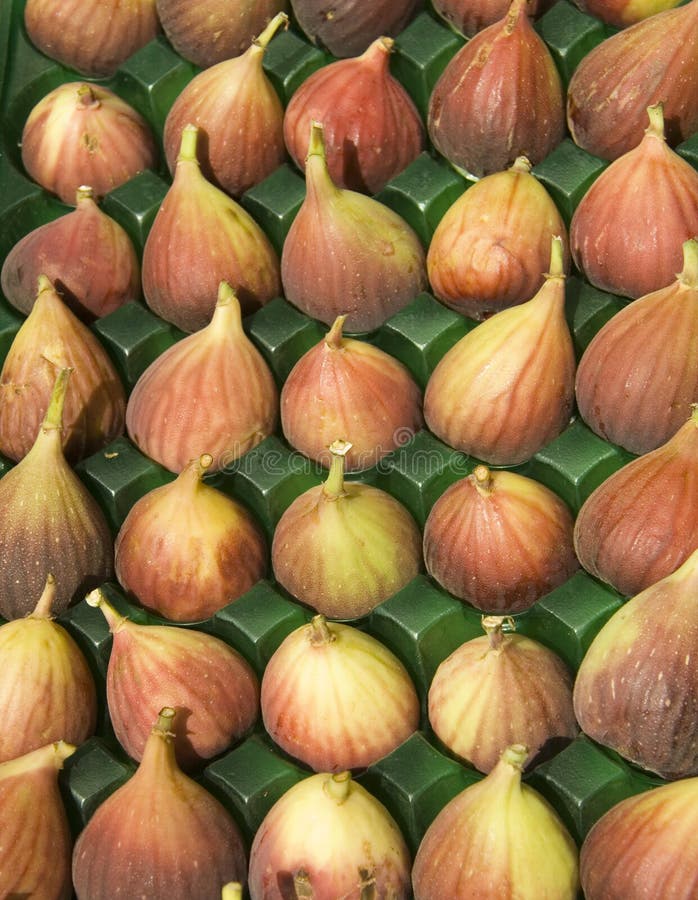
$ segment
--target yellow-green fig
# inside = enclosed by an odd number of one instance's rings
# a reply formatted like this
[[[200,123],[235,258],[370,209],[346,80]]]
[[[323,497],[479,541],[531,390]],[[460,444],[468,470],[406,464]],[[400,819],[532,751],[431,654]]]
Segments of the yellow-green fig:
[[[575,4],[583,11],[607,24],[620,29],[628,27],[679,5],[682,0],[575,0]],[[670,24],[666,28],[671,29]]]

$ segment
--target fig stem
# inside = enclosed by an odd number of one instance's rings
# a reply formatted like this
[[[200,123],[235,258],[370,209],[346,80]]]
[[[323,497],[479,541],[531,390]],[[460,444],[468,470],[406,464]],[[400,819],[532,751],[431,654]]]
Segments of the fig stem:
[[[293,880],[295,900],[314,900],[315,897],[308,873],[302,869],[294,873]]]
[[[349,796],[352,780],[351,772],[346,770],[335,774],[328,777],[323,785],[324,791],[339,805],[345,801]]]
[[[114,633],[120,629],[128,620],[126,617],[120,615],[109,602],[101,588],[96,588],[89,593],[85,598],[88,605],[100,609],[108,623],[110,631]]]
[[[195,162],[198,166],[197,150],[198,136],[199,130],[197,126],[190,123],[182,128],[182,133],[180,147],[177,162]]]
[[[522,744],[515,744],[508,747],[503,751],[499,762],[515,769],[520,773],[523,769],[524,765],[529,753],[528,747]]]
[[[208,453],[204,453],[197,459],[192,460],[185,468],[181,474],[187,473],[194,485],[200,485],[206,472],[211,466],[213,462],[213,456]]]
[[[93,189],[91,186],[84,185],[77,187],[76,196],[76,207],[82,202],[86,200],[93,200]]]
[[[238,333],[242,331],[242,313],[239,301],[236,293],[232,286],[226,281],[221,281],[219,285],[217,300],[210,326],[225,333]]]
[[[508,8],[506,15],[506,19],[503,31],[507,35],[511,34],[515,28],[520,18],[523,9],[525,16],[528,0],[512,0]]]
[[[511,171],[529,174],[532,169],[532,165],[529,159],[525,156],[518,156],[515,160],[511,167]]]
[[[332,459],[328,476],[323,487],[323,494],[329,499],[333,500],[346,495],[344,485],[345,457],[353,445],[349,442],[341,440],[335,440],[328,448],[332,455]]]
[[[649,127],[645,130],[645,134],[665,141],[663,106],[664,103],[660,102],[647,108],[647,112],[649,117]]]
[[[341,349],[343,338],[343,327],[347,317],[347,315],[340,315],[335,320],[329,331],[325,337],[326,344],[333,349]]]
[[[473,470],[472,474],[474,483],[478,491],[484,496],[486,496],[491,493],[493,482],[493,478],[491,472],[487,466],[483,465],[479,465]]]
[[[551,252],[549,272],[545,274],[546,279],[555,278],[565,278],[563,264],[564,257],[562,237],[558,235],[553,237],[551,243]]]
[[[53,768],[57,771],[63,768],[64,761],[76,751],[77,747],[62,740],[47,744],[13,759],[0,763],[0,778],[20,776],[40,769]]]
[[[394,46],[394,39],[387,36],[382,36],[375,39],[364,52],[361,57],[362,63],[373,66],[377,69],[387,69],[389,58]]]
[[[312,121],[311,124],[309,144],[305,162],[306,188],[306,199],[311,198],[318,193],[326,192],[332,195],[341,191],[333,181],[328,168],[326,156],[323,125],[317,121]]]
[[[692,289],[698,288],[698,242],[695,238],[691,238],[683,243],[683,268],[681,273],[677,276],[680,283]]]
[[[50,572],[47,576],[44,588],[35,608],[31,614],[32,618],[52,618],[52,607],[55,600],[57,590],[55,577]]]
[[[70,366],[60,369],[56,378],[47,410],[42,425],[42,432],[54,431],[62,429],[64,403],[70,376],[73,370]]]
[[[173,730],[174,721],[176,713],[175,709],[171,707],[163,707],[160,711],[152,732],[157,735],[167,739],[171,739],[175,736]]]
[[[82,84],[77,90],[78,108],[91,108],[100,105],[100,102],[95,95],[91,86],[87,84]]]
[[[515,631],[515,624],[513,618],[509,616],[483,616],[481,620],[481,624],[489,639],[489,650],[499,650],[503,643],[505,627],[507,631]]]
[[[271,19],[263,30],[252,42],[252,46],[257,48],[264,52],[279,28],[283,24],[284,29],[287,30],[289,25],[289,16],[284,12],[279,12]]]
[[[223,886],[222,891],[221,900],[242,900],[242,885],[238,882],[230,882]]]
[[[330,629],[324,615],[318,614],[312,618],[310,625],[310,630],[309,635],[311,646],[324,646],[336,640],[336,635]]]

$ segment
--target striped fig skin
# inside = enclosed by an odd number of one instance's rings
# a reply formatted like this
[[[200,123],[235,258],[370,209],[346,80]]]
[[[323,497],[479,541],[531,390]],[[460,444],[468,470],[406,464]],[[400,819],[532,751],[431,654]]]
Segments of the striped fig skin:
[[[102,85],[72,82],[61,85],[47,94],[33,107],[25,124],[22,136],[22,161],[29,176],[41,186],[56,195],[67,205],[74,205],[78,188],[83,185],[91,185],[95,198],[100,198],[145,170],[154,167],[157,161],[157,151],[151,130],[143,117],[112,91]]]
[[[669,900],[691,900],[698,895],[698,872],[694,863],[698,855],[698,778],[689,778],[655,788],[617,803],[593,826],[582,846],[580,856],[581,883],[587,900],[640,900],[647,897],[665,898]]]
[[[39,748],[18,758],[0,764],[0,885],[5,899],[30,897],[34,900],[68,900],[72,897],[71,870],[72,838],[57,781],[57,773],[62,768],[64,760],[75,751],[75,747],[62,741]]]
[[[452,29],[467,37],[472,37],[477,33],[500,20],[507,12],[511,0],[479,0],[475,3],[470,0],[433,0],[432,4],[437,14],[447,22]],[[528,16],[537,17],[547,10],[553,4],[548,0],[535,0],[527,6]]]
[[[246,882],[246,862],[243,842],[238,828],[226,810],[209,792],[181,772],[176,763],[169,723],[161,716],[152,732],[141,764],[132,777],[99,806],[78,838],[73,853],[73,881],[78,900],[111,900],[115,897],[167,897],[173,900],[220,900],[222,886],[230,881]],[[171,715],[172,709],[162,711]]]
[[[691,417],[670,440],[656,449],[630,462],[605,480],[587,499],[580,509],[575,523],[574,536],[575,551],[583,567],[594,576],[610,584],[623,595],[633,596],[673,572],[698,546],[698,411],[694,408]]]
[[[379,641],[351,626],[328,622],[318,615],[312,622],[294,631],[283,641],[268,663],[262,680],[261,707],[265,730],[282,749],[318,772],[333,772],[366,767],[391,752],[408,738],[419,726],[419,698],[407,672],[401,662]]]
[[[111,76],[122,63],[158,35],[159,25],[154,0],[94,0],[86,3],[82,0],[27,0],[24,19],[27,32],[33,44],[46,55],[85,76],[97,78]]]

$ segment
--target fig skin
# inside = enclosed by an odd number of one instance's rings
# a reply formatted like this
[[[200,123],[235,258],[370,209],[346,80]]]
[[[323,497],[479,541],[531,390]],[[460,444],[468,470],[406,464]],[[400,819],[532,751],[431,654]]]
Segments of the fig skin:
[[[71,82],[59,86],[43,97],[31,110],[22,133],[22,161],[28,175],[42,187],[57,196],[67,205],[75,204],[77,191],[81,185],[91,185],[95,199],[99,199],[146,169],[156,167],[157,151],[150,127],[136,110],[107,88],[101,85]]]
[[[142,606],[172,621],[184,622],[206,619],[239,597],[264,576],[266,569],[266,545],[261,530],[246,509],[220,491],[204,483],[202,478],[212,462],[212,456],[205,454],[187,465],[174,482],[154,489],[139,499],[129,512],[117,536],[115,544],[115,572],[122,587],[136,596]],[[181,509],[187,509],[186,517],[180,517]]]
[[[650,123],[641,142],[614,162],[600,174],[577,206],[570,225],[570,246],[575,265],[593,285],[602,290],[635,299],[670,285],[682,265],[682,244],[698,234],[698,172],[665,143],[662,104],[647,109]]]
[[[574,687],[574,710],[583,731],[594,740],[613,749],[630,761],[666,779],[684,778],[698,774],[698,679],[691,663],[698,652],[698,610],[695,599],[698,588],[698,549],[671,574],[642,591],[613,614],[596,636],[580,665]]]
[[[122,227],[99,208],[94,199],[91,186],[80,186],[76,193],[74,210],[33,230],[14,245],[4,262],[0,278],[4,295],[15,308],[28,315],[34,304],[39,276],[43,274],[53,283],[72,312],[84,321],[90,322],[113,311],[128,302],[140,298],[140,265],[132,242]]]
[[[222,61],[198,74],[181,92],[170,109],[165,122],[163,140],[167,163],[171,173],[175,172],[183,129],[190,123],[201,129],[197,152],[203,176],[236,198],[268,176],[286,160],[286,151],[283,136],[283,106],[274,88],[264,72],[262,63],[267,45],[281,25],[289,26],[286,13],[278,13],[241,56]]]
[[[406,368],[387,353],[366,342],[344,337],[342,333],[345,316],[339,316],[326,336],[296,363],[281,391],[281,419],[284,436],[293,447],[326,467],[330,465],[332,456],[327,448],[338,434],[353,434],[352,447],[345,457],[345,471],[358,471],[372,467],[383,457],[408,441],[423,425],[420,391]]]
[[[206,790],[179,770],[174,756],[173,709],[163,708],[149,737],[143,759],[134,775],[99,806],[77,839],[73,854],[73,880],[78,900],[106,900],[120,894],[125,897],[167,897],[173,900],[220,900],[222,886],[232,880],[246,884],[246,863],[244,845],[239,829],[224,807]]]
[[[312,621],[289,634],[273,654],[265,670],[261,687],[261,710],[266,731],[282,749],[318,772],[335,772],[366,767],[390,753],[411,736],[419,726],[420,704],[414,685],[400,660],[377,640],[349,625],[328,622],[319,614]]]
[[[475,36],[451,59],[435,86],[430,97],[427,126],[429,135],[436,149],[453,165],[471,175],[479,177],[509,168],[518,156],[524,155],[535,165],[544,159],[562,140],[565,134],[565,116],[562,84],[554,62],[545,44],[534,30],[527,14],[526,0],[512,0],[505,16]]]
[[[283,127],[286,146],[296,165],[303,171],[310,144],[310,129],[313,121],[321,122],[323,126],[327,164],[330,176],[338,187],[376,195],[394,177],[415,160],[425,147],[425,130],[416,107],[402,85],[390,74],[389,61],[394,41],[390,38],[380,37],[359,57],[335,61],[311,74],[293,94],[285,113]]]
[[[57,773],[76,748],[63,740],[44,746],[10,761],[0,763],[0,845],[4,849],[0,856],[0,883],[5,898],[30,897],[34,900],[69,900],[72,896],[71,871],[72,838],[57,780]]]
[[[636,454],[643,454],[656,449],[670,439],[687,419],[693,404],[698,402],[698,241],[692,239],[683,243],[684,263],[682,271],[670,285],[647,295],[619,311],[595,336],[581,358],[576,377],[576,395],[578,408],[586,423],[601,437]]]
[[[95,682],[82,652],[66,630],[52,620],[52,607],[56,592],[55,578],[49,574],[44,589],[33,612],[27,617],[8,622],[0,627],[0,654],[3,660],[3,677],[0,681],[0,716],[3,726],[0,736],[0,762],[4,762],[44,746],[47,742],[65,740],[78,746],[95,733],[97,709]]]
[[[570,256],[566,226],[552,199],[543,186],[530,172],[532,164],[524,157],[518,157],[509,169],[486,176],[470,187],[452,204],[438,224],[427,252],[427,272],[434,294],[441,302],[465,316],[481,321],[497,311],[529,300],[542,286],[553,237],[560,236],[563,243],[563,271],[569,274]]]
[[[580,856],[581,883],[587,900],[640,900],[645,897],[670,898],[674,900],[689,900],[698,895],[698,874],[694,862],[698,855],[698,822],[695,817],[698,806],[698,778],[691,778],[660,786],[617,803],[593,826],[582,846]]]
[[[575,5],[584,12],[618,29],[623,29],[642,21],[661,12],[671,9],[679,5],[680,0],[575,0]]]
[[[281,292],[278,257],[267,237],[251,216],[237,203],[203,177],[197,157],[200,130],[193,124],[184,127],[173,184],[166,195],[152,225],[144,246],[142,269],[143,292],[148,305],[157,315],[186,332],[197,332],[210,322],[216,305],[216,293],[221,281],[227,281],[235,291],[245,316],[258,309]]]
[[[432,0],[434,11],[455,31],[467,37],[472,37],[485,28],[496,23],[506,14],[510,4],[510,0],[479,0],[475,2],[471,0]],[[552,5],[551,0],[533,0],[527,8],[527,12],[529,16],[536,18],[544,12]]]
[[[129,437],[142,452],[173,472],[180,472],[193,459],[207,452],[214,457],[210,472],[223,470],[274,432],[278,415],[278,393],[272,374],[262,356],[243,331],[240,306],[232,287],[221,281],[215,312],[208,326],[178,342],[158,357],[142,374],[130,395],[126,411],[126,426]]]
[[[564,282],[562,240],[556,237],[552,242],[551,264],[542,287],[530,301],[497,313],[469,332],[446,353],[434,369],[426,388],[424,402],[425,419],[430,430],[448,445],[493,465],[513,465],[524,462],[561,433],[570,420],[574,394],[575,355],[564,311]]]
[[[242,55],[257,35],[261,33],[275,15],[288,9],[287,0],[210,0],[197,0],[196,4],[187,0],[156,0],[157,11],[165,34],[176,51],[186,59],[203,68],[207,68],[225,60]]]
[[[159,31],[159,23],[154,0],[112,0],[86,3],[81,0],[27,0],[24,17],[25,26],[32,43],[47,56],[87,77],[102,78],[113,75],[119,66],[137,51],[155,38]]]
[[[38,291],[33,308],[13,340],[0,373],[0,451],[16,462],[25,457],[32,447],[49,404],[57,373],[61,368],[70,368],[72,373],[62,413],[61,441],[64,455],[68,462],[75,462],[96,452],[123,433],[126,402],[125,392],[115,368],[105,350],[90,329],[72,314],[47,278],[41,274],[38,281]]]
[[[590,574],[611,585],[624,596],[633,596],[668,575],[681,565],[698,545],[698,432],[698,408],[694,407],[691,416],[671,439],[657,449],[630,462],[605,480],[586,500],[579,511],[574,527],[574,544],[579,561]]]
[[[452,594],[483,611],[511,614],[530,608],[536,601],[569,579],[579,567],[573,548],[573,518],[565,504],[551,491],[532,479],[513,472],[489,470],[480,464],[472,474],[450,486],[432,507],[424,528],[424,554],[427,571]]]
[[[575,143],[592,154],[607,160],[615,160],[635,148],[643,138],[647,107],[663,103],[668,145],[673,147],[690,137],[698,128],[698,4],[693,0],[685,5],[658,13],[603,41],[583,58],[570,79],[567,94],[567,124]]]

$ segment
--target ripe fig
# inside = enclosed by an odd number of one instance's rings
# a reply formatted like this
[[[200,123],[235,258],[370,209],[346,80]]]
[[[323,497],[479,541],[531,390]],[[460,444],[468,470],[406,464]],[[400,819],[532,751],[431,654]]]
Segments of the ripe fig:
[[[312,123],[309,153],[306,162],[306,197],[288,232],[282,251],[281,274],[286,298],[305,313],[329,325],[340,315],[347,315],[348,330],[356,332],[373,330],[413,300],[426,286],[424,252],[418,237],[401,217],[375,199],[336,186],[329,175],[325,153],[322,124]]]
[[[345,457],[345,470],[356,471],[372,467],[387,454],[408,441],[422,425],[421,392],[404,366],[388,354],[367,342],[344,337],[342,331],[346,316],[339,316],[326,336],[296,363],[281,391],[281,418],[284,435],[292,446],[311,458],[329,467],[332,456],[327,448],[338,434],[353,434],[352,447]]]
[[[0,373],[0,451],[15,461],[23,458],[32,448],[48,406],[58,370],[69,367],[72,373],[62,415],[61,443],[67,461],[77,461],[96,452],[124,432],[125,392],[115,368],[106,352],[91,330],[72,314],[47,278],[41,274],[38,280],[38,292],[33,308],[12,342]]]
[[[499,900],[576,900],[579,885],[577,849],[570,835],[553,809],[542,796],[529,786],[521,783],[521,771],[529,752],[527,747],[516,743],[505,750],[497,764],[483,780],[467,788],[446,804],[427,830],[416,854],[412,874],[415,900],[441,900],[459,897],[495,897]]]
[[[102,85],[71,82],[59,86],[48,93],[31,110],[22,133],[22,160],[28,175],[42,187],[55,194],[67,205],[75,204],[78,187],[90,184],[97,199],[128,181],[143,170],[154,167],[157,161],[155,141],[149,126],[139,113],[112,91]]]
[[[661,104],[648,108],[650,123],[641,142],[602,172],[577,206],[570,225],[570,245],[574,262],[592,284],[602,290],[636,299],[667,286],[681,267],[681,245],[698,233],[698,172],[667,145],[664,138],[664,117]]]
[[[575,4],[584,12],[600,20],[606,24],[621,29],[642,21],[661,12],[678,6],[681,0],[575,0]]]
[[[216,184],[233,197],[238,197],[272,173],[286,158],[283,134],[283,106],[272,84],[265,74],[262,65],[266,47],[281,25],[288,26],[288,16],[282,12],[277,14],[243,54],[220,62],[198,74],[181,92],[170,109],[164,127],[163,143],[170,172],[175,172],[184,128],[190,123],[201,129],[197,153],[204,177]]]
[[[197,157],[198,127],[188,124],[182,131],[181,146],[173,182],[158,211],[144,246],[142,275],[144,296],[149,307],[160,317],[187,332],[197,331],[209,323],[214,312],[216,292],[221,281],[227,281],[236,292],[245,315],[255,310],[280,293],[279,262],[273,247],[260,227],[242,207],[203,177]]]
[[[670,285],[647,295],[624,308],[602,327],[584,352],[577,371],[576,384],[577,405],[584,420],[600,436],[637,454],[643,454],[655,449],[670,439],[690,415],[691,405],[698,401],[698,241],[692,239],[683,244],[684,263],[682,271]]]
[[[565,277],[563,267],[563,245],[560,237],[552,240],[551,264],[543,285],[531,300],[497,313],[469,332],[449,350],[434,369],[425,390],[424,411],[427,424],[434,434],[450,446],[494,465],[515,465],[528,459],[547,443],[557,437],[569,422],[574,394],[575,355],[564,311]]]
[[[241,505],[203,481],[204,474],[212,463],[212,456],[205,454],[187,465],[175,481],[148,492],[134,504],[122,525],[115,542],[115,571],[120,584],[135,595],[144,607],[168,619],[181,622],[208,618],[251,588],[266,572],[266,550],[264,536],[250,513]],[[179,516],[182,509],[187,511],[186,517]]]
[[[510,0],[448,0],[432,0],[434,11],[455,31],[467,37],[472,37],[485,28],[498,22],[507,12]],[[543,13],[552,5],[551,0],[532,0],[527,9],[528,15],[536,17]]]
[[[450,60],[429,97],[428,133],[436,149],[457,168],[478,177],[506,169],[523,154],[535,165],[544,159],[562,140],[565,134],[564,98],[561,80],[547,46],[535,31],[528,17],[527,0],[512,0],[504,17],[475,36]]]
[[[418,156],[425,146],[425,131],[417,109],[404,88],[390,73],[389,60],[394,41],[390,38],[380,37],[375,40],[360,57],[338,60],[317,70],[306,79],[292,96],[285,113],[283,126],[286,145],[296,165],[303,171],[310,144],[310,130],[313,120],[323,124],[327,165],[331,179],[337,186],[372,194],[381,190],[389,180],[401,172]]]
[[[594,576],[610,584],[626,597],[636,594],[673,572],[698,545],[698,407],[694,406],[691,416],[671,439],[657,449],[634,460],[617,471],[596,488],[581,507],[575,523],[574,536],[575,549],[581,565]]]
[[[49,572],[56,578],[56,596],[52,609],[58,615],[87,591],[112,576],[113,551],[111,534],[101,509],[65,460],[61,447],[62,414],[70,370],[62,369],[58,374],[47,412],[32,448],[20,462],[0,479],[0,508],[4,512],[0,521],[0,615],[9,619],[19,618],[33,611],[36,597],[42,593]]]
[[[244,845],[239,829],[225,808],[204,788],[181,772],[174,757],[173,708],[163,708],[149,736],[142,761],[132,777],[99,806],[77,839],[73,854],[72,875],[78,900],[113,900],[114,896],[133,897],[144,896],[167,897],[171,900],[220,900],[222,887],[231,880],[246,882],[246,863]]]
[[[169,697],[175,710],[181,714],[181,721],[173,745],[179,767],[191,769],[227,749],[249,729],[257,718],[259,706],[259,685],[253,670],[241,655],[222,640],[200,631],[164,625],[140,625],[118,614],[100,588],[87,595],[87,604],[100,608],[108,623],[113,639],[107,674],[107,702],[114,731],[124,750],[134,759],[141,760],[146,750],[154,712],[162,706],[163,697]]]
[[[573,548],[573,518],[565,504],[552,491],[530,478],[508,471],[490,471],[486,466],[478,465],[470,475],[451,485],[435,503],[425,524],[424,537],[424,553],[427,571],[451,593],[484,611],[509,614],[521,612],[572,576],[579,566]]]
[[[343,619],[352,619],[365,615],[416,577],[422,566],[420,532],[408,511],[388,493],[366,484],[344,481],[344,456],[352,446],[348,442],[336,441],[329,447],[333,457],[328,477],[324,484],[304,491],[285,511],[277,525],[272,543],[272,564],[276,580],[296,598],[325,616]]]
[[[698,774],[698,678],[693,661],[698,653],[698,608],[695,601],[698,584],[698,548],[674,572],[642,591],[616,611],[595,637],[580,666],[574,688],[574,706],[577,718],[584,732],[599,743],[610,747],[630,761],[667,779],[676,779]]]
[[[567,91],[567,122],[574,141],[585,150],[604,159],[614,160],[635,148],[642,139],[647,107],[663,103],[669,145],[673,147],[685,140],[698,130],[698,4],[694,0],[676,8],[658,12],[603,41],[584,57],[572,75]],[[620,15],[621,19],[632,9],[642,8],[646,4],[630,3]]]
[[[243,331],[240,305],[232,288],[225,282],[221,282],[212,320],[206,327],[180,341],[159,356],[139,378],[129,398],[126,411],[126,426],[130,438],[141,451],[172,471],[179,472],[193,459],[207,452],[213,457],[211,472],[224,469],[271,434],[275,428],[278,412],[278,393],[272,374],[262,356]]]
[[[508,170],[486,176],[470,187],[456,200],[441,219],[434,233],[427,253],[427,271],[434,294],[440,301],[464,315],[480,320],[500,310],[523,302],[531,298],[543,283],[553,237],[560,236],[563,243],[563,272],[569,273],[570,260],[566,226],[552,199],[543,186],[531,173],[531,163],[524,157],[519,157]]]

